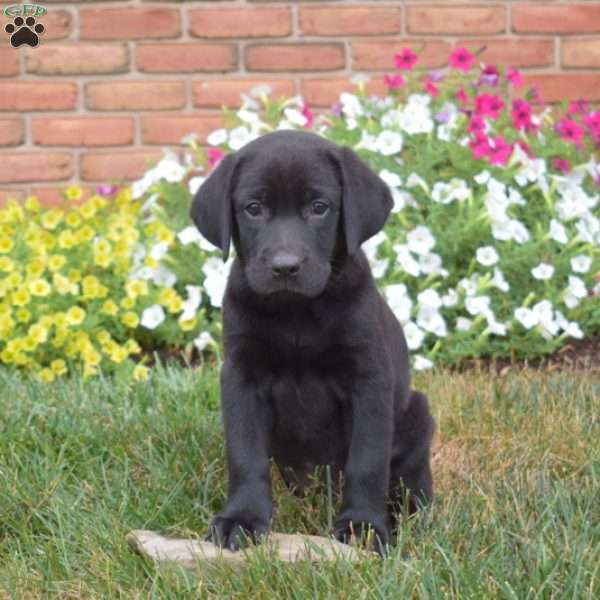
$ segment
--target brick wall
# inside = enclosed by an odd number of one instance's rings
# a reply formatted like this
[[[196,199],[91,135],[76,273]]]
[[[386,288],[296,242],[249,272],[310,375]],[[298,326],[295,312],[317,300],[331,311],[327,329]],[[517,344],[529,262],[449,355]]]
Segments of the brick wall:
[[[196,131],[201,138],[220,125],[220,105],[239,105],[239,93],[262,81],[271,85],[277,94],[302,94],[311,106],[329,106],[342,90],[353,88],[347,79],[355,71],[372,74],[372,90],[381,89],[381,74],[392,68],[392,55],[405,45],[424,46],[421,63],[426,68],[440,67],[454,46],[486,47],[482,60],[522,67],[530,82],[538,83],[546,100],[600,98],[600,2],[460,0],[390,2],[382,0],[280,2],[243,0],[215,1],[120,1],[76,2],[44,0],[49,13],[40,19],[47,29],[38,48],[12,48],[3,29],[9,18],[0,16],[0,199],[35,192],[48,203],[57,197],[57,190],[75,181],[92,190],[98,182],[139,178],[148,162],[161,156],[161,147],[177,148],[183,134]]]

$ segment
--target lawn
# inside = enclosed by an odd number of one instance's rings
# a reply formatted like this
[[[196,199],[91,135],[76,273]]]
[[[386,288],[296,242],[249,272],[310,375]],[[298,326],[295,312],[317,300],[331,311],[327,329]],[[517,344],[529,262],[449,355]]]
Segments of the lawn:
[[[111,379],[79,380],[44,385],[0,370],[0,597],[23,599],[46,597],[75,598],[415,598],[600,598],[600,373],[523,372],[494,376],[484,373],[452,374],[445,372],[418,374],[415,384],[429,394],[439,426],[433,458],[437,497],[430,513],[404,521],[397,545],[388,559],[367,558],[359,564],[282,565],[260,552],[245,571],[237,573],[223,566],[206,568],[199,578],[176,568],[160,572],[129,549],[124,534],[135,528],[153,529],[172,535],[201,536],[210,518],[224,503],[226,478],[218,403],[218,378],[214,367],[205,366],[195,371],[172,367],[156,370],[148,382],[121,386]],[[277,530],[323,533],[330,513],[325,495],[314,494],[304,501],[290,495],[276,476]]]

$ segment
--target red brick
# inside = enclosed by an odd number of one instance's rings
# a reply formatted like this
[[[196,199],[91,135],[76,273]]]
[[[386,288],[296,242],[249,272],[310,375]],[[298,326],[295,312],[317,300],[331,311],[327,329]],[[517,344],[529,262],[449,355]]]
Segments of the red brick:
[[[596,37],[592,38],[571,39],[565,38],[561,39],[561,66],[568,68],[596,68],[600,67],[600,38]]]
[[[183,108],[185,104],[185,86],[183,82],[173,81],[122,81],[88,83],[86,87],[86,100],[87,108],[93,110],[158,110]]]
[[[425,5],[419,5],[407,6],[407,31],[412,34],[493,34],[505,31],[506,15],[504,6],[494,5]]]
[[[326,78],[304,79],[301,83],[301,92],[302,96],[309,106],[331,106],[339,101],[339,97],[342,92],[356,92],[356,85],[351,82],[347,77],[342,78]],[[381,76],[369,80],[366,84],[367,93],[382,96],[387,92]]]
[[[44,33],[41,36],[41,46],[46,41],[61,39],[63,39],[69,35],[73,27],[73,19],[71,13],[65,10],[54,10],[49,10],[47,14],[40,18],[40,22],[44,25],[45,29]]]
[[[0,119],[0,146],[13,146],[21,144],[23,142],[24,134],[24,125],[22,119]]]
[[[18,183],[34,181],[47,181],[68,179],[73,173],[72,155],[65,153],[23,153],[3,154],[0,164],[0,183]]]
[[[145,8],[120,8],[80,9],[80,39],[120,39],[125,40],[174,38],[180,34],[180,27],[179,10],[166,8],[143,7]]]
[[[557,102],[584,99],[591,101],[600,101],[600,73],[591,73],[587,74],[545,74],[527,75],[525,78],[525,86],[521,87],[522,93],[534,85],[538,86],[543,99],[547,102]]]
[[[26,197],[26,193],[24,189],[14,188],[0,188],[0,209],[4,207],[9,199],[10,200],[23,201]]]
[[[348,6],[328,5],[326,6],[304,6],[299,9],[300,27],[304,34],[333,36],[350,35],[378,35],[399,33],[401,29],[401,7],[355,6]]]
[[[69,45],[49,45],[44,47],[42,53],[37,49],[27,49],[26,60],[26,72],[47,75],[70,75],[124,72],[128,70],[129,61],[127,45],[111,45],[71,44]]]
[[[32,127],[33,143],[44,146],[50,145],[71,146],[93,146],[124,145],[133,143],[134,133],[134,121],[132,117],[98,118],[89,117],[83,118],[44,118],[32,118]]]
[[[253,45],[246,48],[246,69],[254,71],[311,71],[340,69],[344,67],[344,52],[342,44],[306,44]]]
[[[227,71],[237,69],[237,50],[233,44],[192,44],[188,43],[176,44],[161,44],[143,44],[138,46],[136,50],[136,63],[138,70],[146,72],[196,72]]]
[[[596,2],[591,2],[587,4],[575,4],[571,3],[562,5],[533,4],[514,5],[512,9],[512,27],[515,32],[526,33],[583,33],[600,32],[600,5]]]
[[[143,117],[141,122],[142,134],[142,141],[146,144],[177,144],[181,143],[181,138],[190,133],[195,133],[199,135],[200,142],[204,142],[207,135],[216,129],[223,127],[223,118],[221,114],[214,114],[212,115],[176,116],[156,116]]]
[[[78,91],[76,83],[49,83],[37,81],[20,81],[18,82],[0,82],[0,110],[11,111],[60,110],[70,110],[76,107]]]
[[[542,67],[552,65],[554,61],[554,43],[552,39],[525,38],[513,39],[471,39],[467,38],[457,42],[456,47],[464,47],[477,54],[477,60],[490,64],[498,64],[521,68],[526,67]]]
[[[116,180],[132,180],[140,178],[152,165],[162,158],[163,154],[160,150],[139,150],[126,152],[87,153],[81,154],[80,164],[81,179],[85,181],[100,181],[104,182]]]
[[[394,55],[399,53],[406,47],[412,48],[419,55],[416,68],[434,68],[446,65],[451,51],[451,45],[445,41],[435,40],[390,40],[388,41],[376,41],[352,42],[352,68],[358,70],[372,70],[391,69],[395,68]]]
[[[289,7],[243,7],[235,8],[218,6],[214,8],[200,8],[189,11],[190,27],[190,35],[207,38],[234,38],[275,37],[288,36],[291,32],[291,13]]]
[[[253,87],[260,85],[268,85],[272,90],[269,96],[272,99],[291,96],[295,93],[294,82],[288,79],[228,79],[226,80],[207,80],[192,83],[193,104],[197,107],[239,107],[241,103],[240,93],[249,94]]]
[[[0,47],[0,76],[13,76],[18,74],[19,70],[19,63],[18,58],[19,54],[17,50],[9,46],[10,47]]]

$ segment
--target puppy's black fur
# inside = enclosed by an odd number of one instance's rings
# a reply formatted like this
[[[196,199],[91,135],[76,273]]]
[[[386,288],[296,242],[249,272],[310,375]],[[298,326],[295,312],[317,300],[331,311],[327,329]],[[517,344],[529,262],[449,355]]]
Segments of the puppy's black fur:
[[[273,457],[287,483],[302,488],[316,465],[330,465],[335,475],[343,471],[342,507],[333,532],[341,541],[371,526],[383,544],[389,543],[392,519],[408,496],[410,511],[432,500],[430,446],[434,425],[425,395],[411,390],[407,347],[400,323],[376,289],[369,265],[359,245],[382,228],[393,204],[387,186],[350,149],[337,146],[314,134],[281,130],[261,137],[234,154],[227,156],[198,190],[190,214],[202,234],[228,256],[231,239],[236,251],[223,302],[224,359],[220,379],[229,481],[229,498],[222,512],[210,523],[212,541],[236,550],[247,534],[253,539],[267,532],[273,512],[270,461]]]

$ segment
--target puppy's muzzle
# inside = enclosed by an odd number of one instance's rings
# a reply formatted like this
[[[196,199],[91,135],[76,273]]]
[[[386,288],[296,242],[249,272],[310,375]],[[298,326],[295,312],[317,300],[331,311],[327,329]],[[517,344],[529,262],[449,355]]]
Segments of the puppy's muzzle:
[[[299,256],[285,251],[277,252],[272,259],[271,264],[272,274],[274,278],[287,278],[291,279],[297,277],[300,271],[301,260]]]

